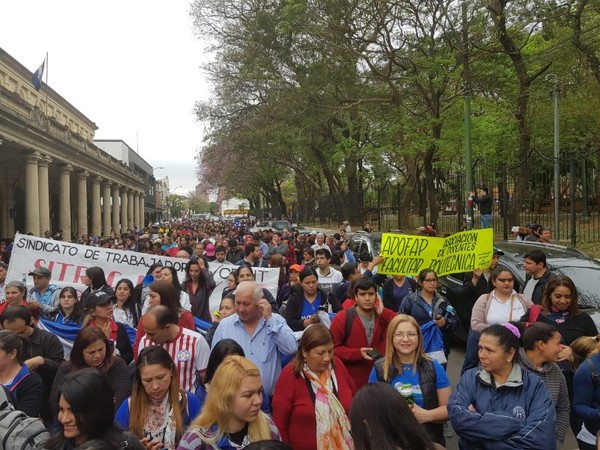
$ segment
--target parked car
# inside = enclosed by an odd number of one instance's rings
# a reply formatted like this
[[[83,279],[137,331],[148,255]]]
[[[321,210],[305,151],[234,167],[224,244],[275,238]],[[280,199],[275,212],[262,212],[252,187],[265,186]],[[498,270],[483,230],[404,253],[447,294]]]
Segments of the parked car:
[[[248,231],[252,232],[267,231],[267,230],[278,231],[290,230],[293,228],[293,224],[286,220],[273,220],[267,221],[260,222]]]
[[[382,233],[368,233],[363,231],[359,231],[351,234],[347,246],[349,250],[353,253],[356,259],[359,259],[359,255],[366,250],[372,258],[378,255],[380,251],[382,238]]]
[[[500,259],[500,264],[511,271],[515,280],[515,285],[523,286],[526,280],[523,264],[524,255],[533,249],[541,249],[546,255],[548,268],[555,273],[569,276],[574,282],[579,294],[579,307],[591,316],[600,330],[600,262],[583,254],[579,250],[556,245],[548,245],[534,242],[512,241],[502,241],[495,243],[495,247],[505,253]],[[470,308],[462,294],[464,272],[440,277],[441,289],[457,311],[463,328],[458,334],[459,339],[466,339],[470,322]]]

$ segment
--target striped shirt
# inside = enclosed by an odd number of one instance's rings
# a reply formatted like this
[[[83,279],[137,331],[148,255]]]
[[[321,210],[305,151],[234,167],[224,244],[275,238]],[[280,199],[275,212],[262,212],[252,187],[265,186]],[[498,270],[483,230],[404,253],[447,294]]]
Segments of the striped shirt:
[[[179,326],[179,333],[175,338],[160,345],[166,349],[175,363],[177,369],[179,374],[179,384],[180,388],[194,393],[198,372],[206,369],[210,352],[210,348],[202,335],[185,328]],[[139,345],[139,353],[144,348],[156,344],[145,335],[141,339]]]

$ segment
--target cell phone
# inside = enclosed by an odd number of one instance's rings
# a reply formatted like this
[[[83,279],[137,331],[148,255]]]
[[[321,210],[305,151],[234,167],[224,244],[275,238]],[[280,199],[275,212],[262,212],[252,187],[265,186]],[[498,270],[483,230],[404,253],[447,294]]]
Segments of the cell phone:
[[[383,356],[379,351],[375,349],[372,349],[365,352],[375,361],[379,359],[383,358]]]

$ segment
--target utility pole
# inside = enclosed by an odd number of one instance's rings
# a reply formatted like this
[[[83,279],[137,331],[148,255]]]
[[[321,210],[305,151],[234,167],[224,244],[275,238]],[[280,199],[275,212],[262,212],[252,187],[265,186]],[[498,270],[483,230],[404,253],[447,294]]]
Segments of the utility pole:
[[[559,230],[560,196],[560,163],[559,159],[560,155],[559,116],[559,104],[560,82],[558,76],[552,73],[550,73],[545,76],[545,81],[553,84],[554,117],[554,153],[553,157],[554,167],[554,235],[557,240],[560,240]]]
[[[465,147],[465,189],[467,202],[465,202],[466,224],[468,230],[473,229],[473,201],[471,195],[473,191],[472,147],[471,146],[471,108],[470,104],[471,84],[471,78],[469,60],[469,49],[468,38],[469,40],[467,17],[467,5],[466,0],[462,0],[462,29],[463,51],[463,73],[464,95]]]

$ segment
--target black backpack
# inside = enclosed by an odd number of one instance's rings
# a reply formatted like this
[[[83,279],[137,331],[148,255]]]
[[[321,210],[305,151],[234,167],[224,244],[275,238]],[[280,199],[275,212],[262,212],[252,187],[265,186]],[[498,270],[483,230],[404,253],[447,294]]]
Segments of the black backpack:
[[[0,388],[0,450],[33,450],[38,448],[49,438],[49,434],[40,418],[36,418],[28,417],[24,412],[14,409],[7,395],[7,391],[3,388]]]

